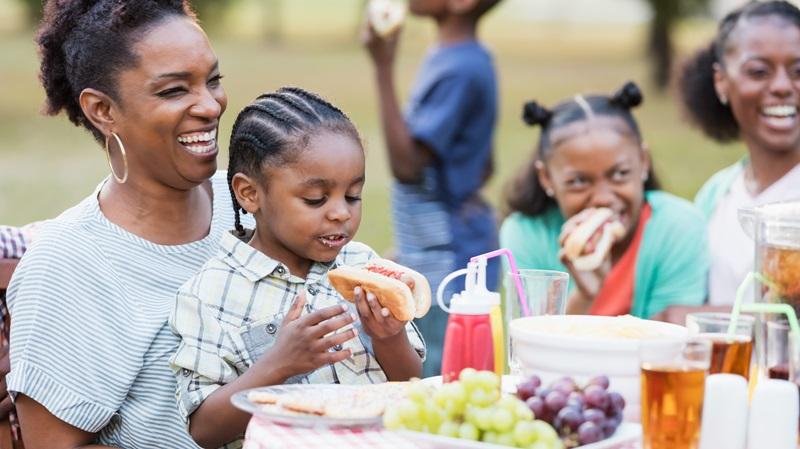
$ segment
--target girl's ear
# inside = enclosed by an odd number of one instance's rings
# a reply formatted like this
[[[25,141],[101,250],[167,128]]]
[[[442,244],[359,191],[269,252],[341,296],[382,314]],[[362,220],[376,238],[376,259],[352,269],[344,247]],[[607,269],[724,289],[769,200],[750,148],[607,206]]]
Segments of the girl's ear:
[[[715,91],[719,100],[721,104],[726,105],[728,104],[729,92],[729,82],[720,63],[713,63],[714,79],[714,85]]]
[[[534,164],[536,171],[536,175],[540,185],[544,189],[545,193],[548,197],[554,197],[554,192],[553,183],[551,179],[544,163],[540,160],[536,160]]]
[[[256,180],[240,172],[233,175],[231,182],[232,190],[240,206],[246,211],[251,214],[255,214],[259,209],[259,194]]]
[[[641,145],[642,150],[640,154],[642,170],[642,182],[647,181],[650,172],[651,162],[651,156],[649,148],[647,144],[643,142]]]

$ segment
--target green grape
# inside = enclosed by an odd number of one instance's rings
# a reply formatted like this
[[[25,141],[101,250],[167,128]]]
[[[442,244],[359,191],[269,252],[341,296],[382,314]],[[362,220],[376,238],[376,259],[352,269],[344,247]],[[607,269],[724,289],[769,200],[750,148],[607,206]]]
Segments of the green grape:
[[[397,430],[402,428],[403,424],[398,411],[394,407],[386,410],[383,416],[383,422],[386,429],[391,430]]]
[[[486,390],[482,388],[479,388],[472,391],[469,398],[469,402],[474,405],[483,407],[488,406],[492,404],[498,400],[499,396],[499,391],[495,390]]]
[[[515,414],[518,406],[521,402],[515,397],[511,395],[507,394],[502,394],[500,398],[496,404],[498,407],[503,408]]]
[[[534,415],[530,408],[522,401],[517,401],[517,405],[514,412],[518,419],[522,421],[531,421],[534,419]]]
[[[484,388],[488,390],[500,390],[501,383],[501,379],[496,373],[489,371],[479,371],[476,376],[478,384]]]
[[[508,433],[502,433],[504,434],[499,434],[496,441],[496,444],[505,446],[509,446],[514,447],[515,445],[515,441],[513,435]]]
[[[485,431],[492,430],[494,429],[493,422],[494,408],[490,407],[482,408],[478,416],[479,416],[478,428]]]
[[[532,421],[518,421],[514,427],[513,432],[513,437],[516,444],[520,447],[526,447],[532,444],[537,438],[537,431],[536,427]]]
[[[420,410],[417,404],[411,401],[407,400],[403,400],[397,407],[396,409],[400,420],[405,423],[419,418]]]
[[[496,432],[492,431],[485,431],[481,437],[481,441],[487,443],[493,444],[497,442],[497,438],[498,436]]]
[[[533,423],[536,429],[536,432],[538,436],[538,440],[549,444],[553,444],[560,440],[558,435],[554,428],[544,421],[540,420],[535,420]]]
[[[506,432],[512,429],[514,425],[515,421],[515,417],[512,413],[505,409],[499,408],[494,408],[491,418],[492,426],[496,431],[501,432]]]
[[[421,382],[413,382],[409,387],[407,391],[407,397],[413,401],[421,403],[425,401],[430,396],[430,392],[428,387]]]
[[[476,389],[471,392],[469,399],[469,403],[479,407],[487,406],[494,402],[489,394],[485,390],[481,389]]]
[[[467,422],[463,422],[459,427],[458,438],[476,441],[478,440],[480,435],[478,430],[475,426]]]
[[[473,368],[469,367],[468,368],[464,368],[461,372],[459,376],[459,380],[463,382],[470,382],[476,379],[477,377],[478,371]]]
[[[547,443],[542,441],[537,441],[528,446],[528,449],[553,449],[550,444]]]
[[[452,421],[445,421],[440,425],[438,429],[437,434],[443,436],[457,438],[459,434],[459,423]]]
[[[426,422],[431,432],[434,433],[438,430],[438,428],[445,419],[446,418],[446,414],[444,410],[439,408],[432,399],[428,399],[420,405],[420,413],[424,422]]]

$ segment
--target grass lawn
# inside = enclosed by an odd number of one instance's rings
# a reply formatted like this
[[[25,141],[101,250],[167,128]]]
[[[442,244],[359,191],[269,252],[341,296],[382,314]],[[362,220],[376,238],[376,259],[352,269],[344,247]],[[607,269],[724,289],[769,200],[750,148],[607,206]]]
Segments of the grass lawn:
[[[544,24],[516,19],[510,0],[487,19],[481,36],[495,52],[501,91],[501,116],[495,139],[497,173],[485,190],[492,204],[501,204],[503,187],[516,170],[529,159],[538,132],[525,127],[519,118],[523,101],[534,97],[549,104],[578,92],[609,92],[630,78],[645,86],[645,102],[636,113],[665,189],[690,199],[705,179],[717,170],[737,159],[743,151],[741,146],[721,147],[711,142],[684,122],[673,94],[657,94],[650,88],[642,45],[645,29],[634,25]],[[252,31],[256,25],[217,28],[210,37],[221,60],[229,102],[228,111],[222,121],[220,167],[227,165],[227,137],[236,112],[261,92],[285,85],[297,85],[323,94],[353,117],[366,142],[368,181],[364,197],[364,218],[358,238],[381,251],[392,246],[388,201],[389,171],[386,163],[371,68],[355,37],[356,1],[303,0],[284,3],[284,42],[271,46],[241,30]],[[39,115],[44,96],[37,80],[38,65],[31,32],[17,32],[0,36],[0,159],[0,223],[17,225],[53,216],[86,196],[108,172],[104,155],[88,134],[75,128],[63,117],[52,118]],[[398,63],[399,92],[406,98],[417,67],[434,35],[431,23],[412,19],[405,30]],[[683,53],[706,42],[713,27],[706,23],[686,23],[680,30],[679,43]],[[246,10],[231,15],[242,24],[254,18]]]

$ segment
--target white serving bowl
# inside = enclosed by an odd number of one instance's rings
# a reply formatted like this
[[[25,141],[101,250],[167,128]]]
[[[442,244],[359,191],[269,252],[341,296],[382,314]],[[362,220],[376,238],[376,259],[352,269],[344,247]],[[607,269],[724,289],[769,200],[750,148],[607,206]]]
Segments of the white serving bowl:
[[[643,320],[629,316],[614,317],[579,315],[562,315],[519,318],[511,321],[509,327],[512,374],[525,376],[538,375],[545,385],[564,376],[571,376],[580,384],[592,377],[604,374],[610,378],[610,390],[619,392],[626,399],[625,421],[640,422],[640,371],[638,350],[641,339],[684,337],[688,335],[686,327],[657,321]]]

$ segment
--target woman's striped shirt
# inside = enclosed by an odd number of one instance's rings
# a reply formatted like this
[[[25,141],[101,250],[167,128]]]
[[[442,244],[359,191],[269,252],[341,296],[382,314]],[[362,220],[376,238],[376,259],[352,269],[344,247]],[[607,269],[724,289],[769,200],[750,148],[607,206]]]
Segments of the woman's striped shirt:
[[[214,205],[211,229],[206,238],[187,244],[171,246],[158,245],[132,234],[109,221],[100,210],[97,198],[98,191],[45,226],[33,247],[22,260],[7,292],[12,319],[11,340],[11,371],[7,378],[9,391],[26,395],[40,403],[61,420],[86,431],[97,433],[97,443],[122,448],[196,448],[178,412],[175,398],[176,382],[167,362],[179,343],[167,324],[178,287],[193,275],[219,249],[218,241],[223,232],[234,227],[231,200],[224,172],[218,172],[212,179]]]

